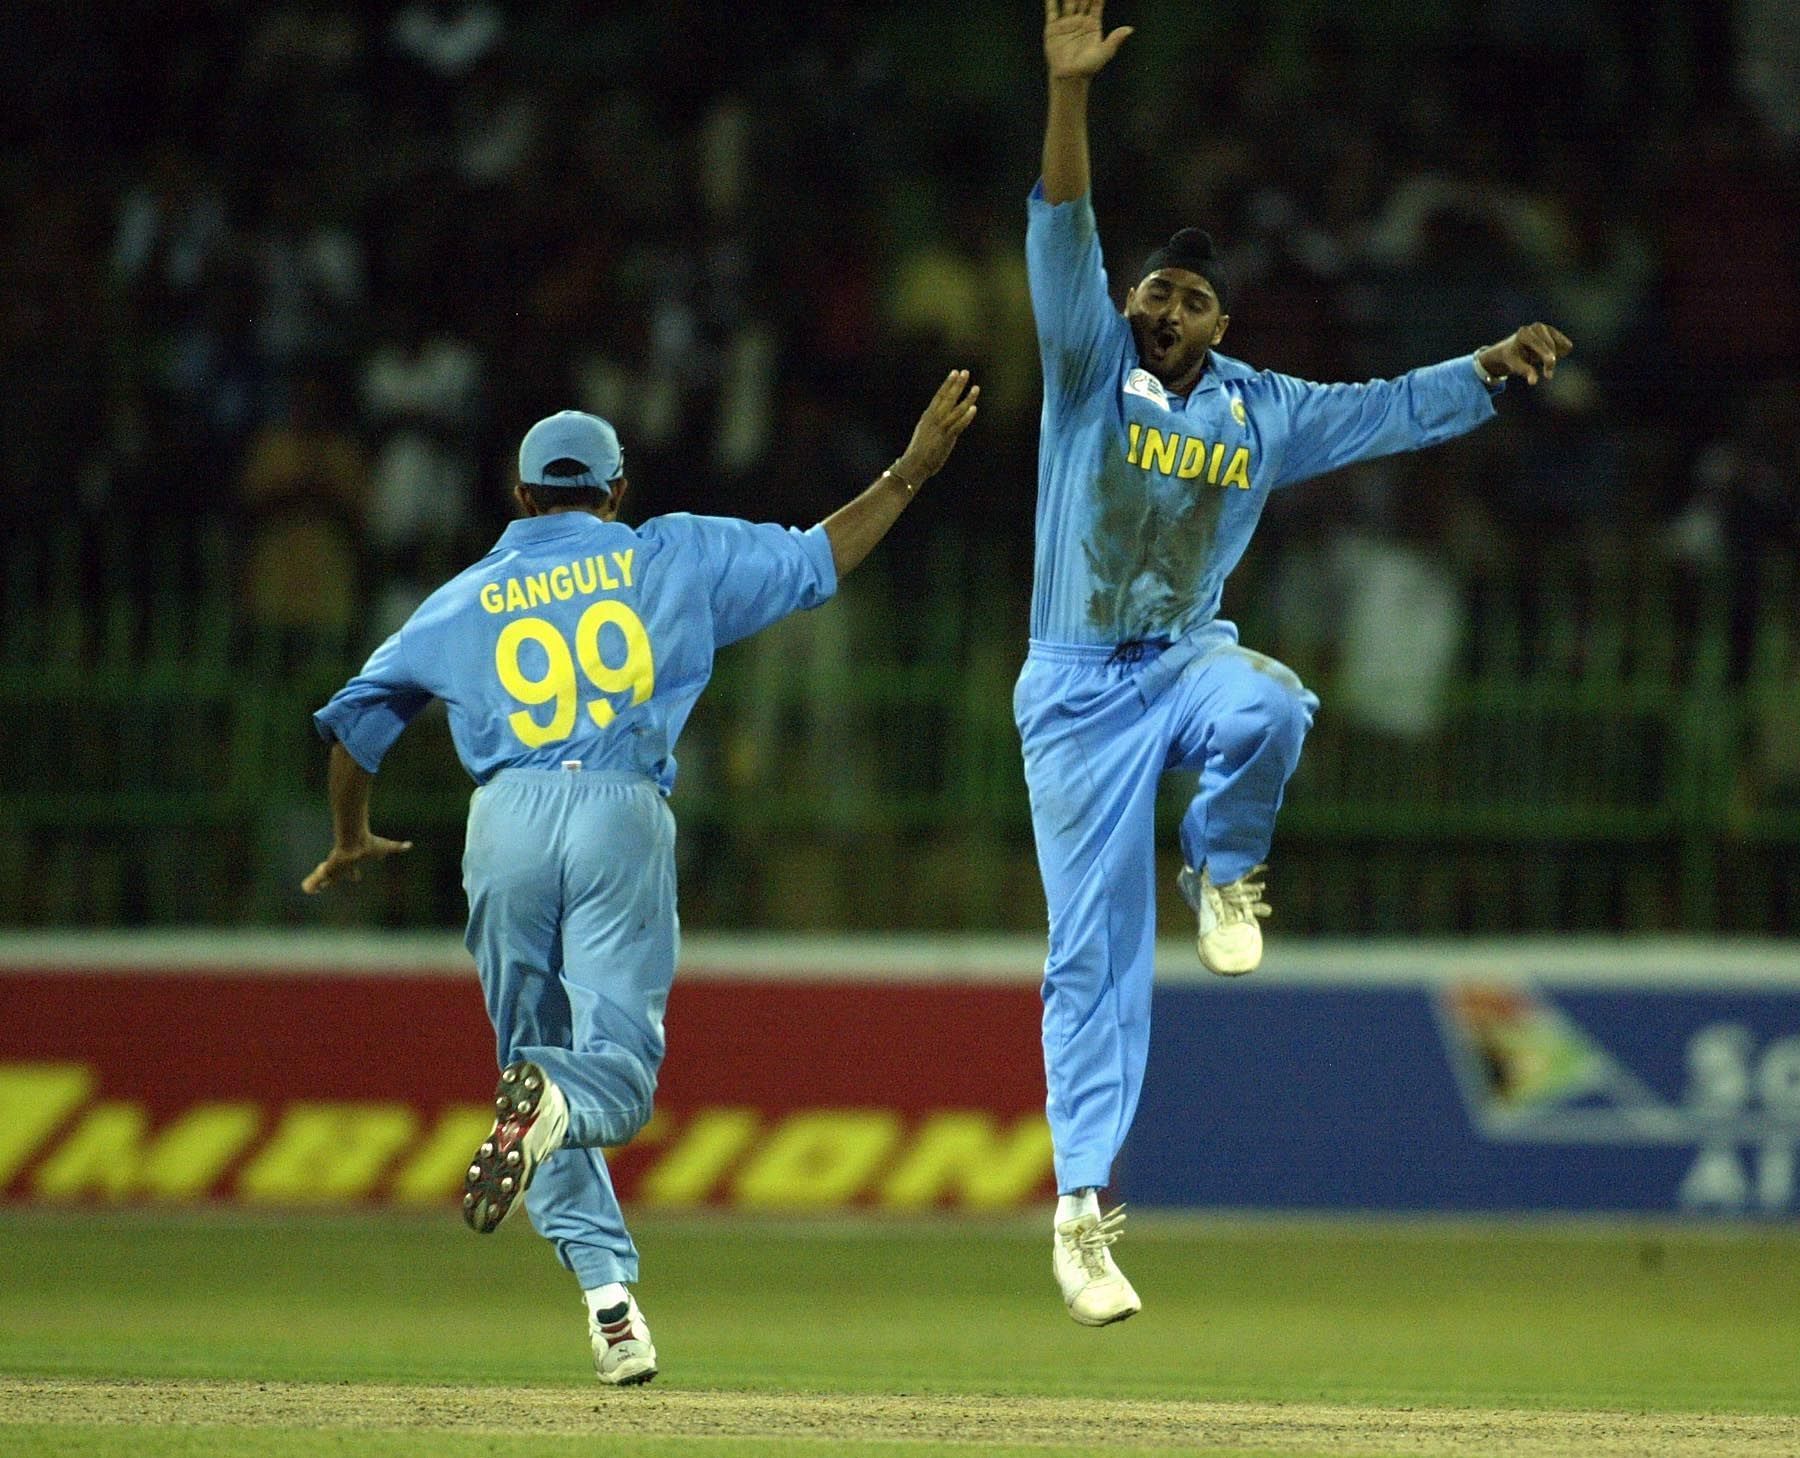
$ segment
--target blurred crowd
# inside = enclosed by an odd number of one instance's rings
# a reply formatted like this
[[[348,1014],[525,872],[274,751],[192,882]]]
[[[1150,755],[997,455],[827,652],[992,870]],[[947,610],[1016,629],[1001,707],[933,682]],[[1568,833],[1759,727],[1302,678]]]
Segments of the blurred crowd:
[[[898,453],[929,387],[952,364],[977,371],[984,416],[931,501],[895,534],[896,573],[945,532],[996,543],[1021,582],[1028,572],[1039,377],[1021,254],[1025,195],[1036,174],[1043,85],[1036,4],[502,5],[489,0],[171,0],[153,6],[10,6],[0,24],[9,143],[0,162],[6,288],[0,302],[0,464],[13,537],[72,514],[151,532],[229,526],[245,615],[297,635],[394,624],[426,589],[483,548],[508,515],[513,449],[531,420],[569,405],[601,412],[621,428],[638,516],[682,508],[810,524]],[[1096,206],[1115,290],[1176,226],[1202,224],[1227,245],[1234,315],[1226,353],[1314,379],[1368,378],[1470,350],[1535,317],[1559,323],[1579,348],[1550,388],[1507,400],[1502,422],[1454,448],[1348,473],[1277,500],[1251,568],[1292,653],[1330,625],[1403,622],[1412,636],[1389,651],[1427,662],[1456,611],[1457,564],[1576,540],[1665,553],[1738,583],[1753,614],[1757,563],[1800,546],[1800,16],[1790,0],[1525,0],[1346,7],[1317,0],[1250,6],[1114,0],[1107,19],[1138,31],[1095,91]],[[1405,733],[1405,702],[1375,692],[1370,705]]]

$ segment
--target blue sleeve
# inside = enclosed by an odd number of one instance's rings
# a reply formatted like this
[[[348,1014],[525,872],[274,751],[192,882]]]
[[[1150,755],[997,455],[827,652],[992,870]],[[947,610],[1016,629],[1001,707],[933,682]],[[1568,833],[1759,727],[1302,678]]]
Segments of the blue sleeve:
[[[1355,462],[1442,443],[1472,430],[1495,415],[1491,392],[1476,376],[1469,355],[1415,370],[1394,379],[1357,384],[1321,385],[1270,372],[1259,377],[1273,386],[1286,409],[1285,442],[1272,487],[1290,485]]]
[[[829,599],[837,589],[837,576],[829,539],[822,525],[805,530],[732,518],[688,516],[684,519],[696,530],[710,580],[709,593],[716,642],[720,647],[751,635],[798,610],[812,608]]]
[[[1047,401],[1080,399],[1109,375],[1129,327],[1111,301],[1089,194],[1054,206],[1045,200],[1041,178],[1029,196],[1026,247],[1028,278],[1042,361]]]
[[[312,718],[321,738],[342,743],[355,761],[370,774],[377,772],[383,757],[408,724],[429,702],[433,694],[419,685],[406,666],[402,628],[377,648],[358,675],[337,692]]]

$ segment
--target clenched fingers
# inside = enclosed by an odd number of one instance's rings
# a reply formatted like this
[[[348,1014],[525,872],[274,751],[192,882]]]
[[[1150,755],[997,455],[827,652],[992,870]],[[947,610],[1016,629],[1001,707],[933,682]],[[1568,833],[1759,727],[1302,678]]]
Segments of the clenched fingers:
[[[1567,336],[1553,326],[1542,323],[1533,323],[1522,328],[1515,334],[1515,342],[1528,383],[1536,385],[1540,371],[1545,380],[1553,378],[1558,361],[1573,350],[1573,343]]]

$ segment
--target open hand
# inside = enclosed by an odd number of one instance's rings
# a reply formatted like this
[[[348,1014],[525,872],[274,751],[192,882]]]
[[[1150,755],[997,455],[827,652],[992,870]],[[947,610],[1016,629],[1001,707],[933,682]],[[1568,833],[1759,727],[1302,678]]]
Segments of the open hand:
[[[1094,75],[1110,61],[1133,28],[1121,27],[1108,34],[1104,32],[1102,21],[1104,0],[1046,0],[1046,19],[1044,33],[1044,49],[1049,74],[1052,79],[1088,78]]]
[[[352,880],[360,880],[364,864],[408,851],[412,848],[412,841],[398,841],[370,834],[357,844],[347,846],[335,845],[328,856],[301,882],[301,888],[307,895],[313,895],[327,888],[347,872]]]
[[[1540,376],[1546,380],[1553,378],[1557,362],[1574,348],[1572,341],[1556,327],[1541,323],[1533,323],[1522,327],[1506,339],[1477,353],[1482,369],[1495,376],[1520,376],[1531,386],[1538,385]]]
[[[980,387],[970,384],[970,371],[960,369],[951,371],[935,393],[919,420],[907,449],[896,464],[905,479],[916,486],[943,468],[961,434],[975,418]]]

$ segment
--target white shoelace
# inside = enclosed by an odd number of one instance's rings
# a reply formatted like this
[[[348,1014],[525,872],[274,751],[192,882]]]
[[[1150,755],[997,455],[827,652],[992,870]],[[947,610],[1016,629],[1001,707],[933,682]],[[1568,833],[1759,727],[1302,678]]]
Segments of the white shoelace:
[[[1104,1259],[1107,1248],[1119,1238],[1125,1219],[1125,1206],[1121,1205],[1099,1219],[1094,1226],[1078,1233],[1070,1232],[1064,1237],[1090,1278],[1103,1280],[1108,1274]]]
[[[1266,865],[1257,865],[1242,878],[1226,885],[1213,887],[1219,902],[1219,920],[1222,925],[1252,921],[1256,917],[1269,917],[1271,908],[1261,900],[1266,883],[1249,879],[1266,871]]]

